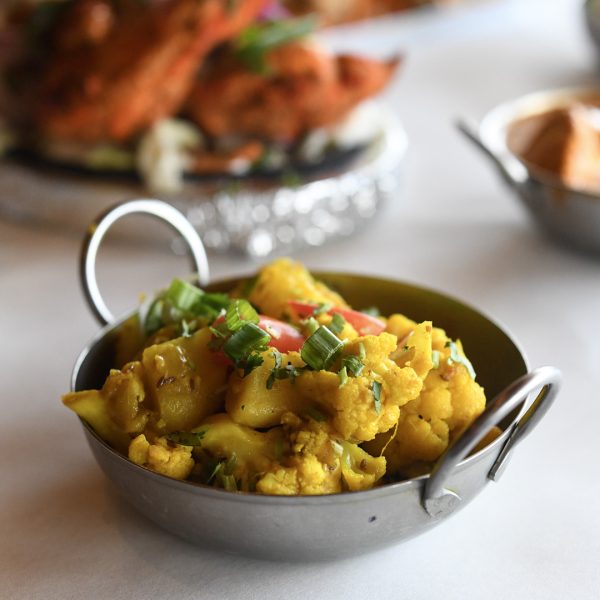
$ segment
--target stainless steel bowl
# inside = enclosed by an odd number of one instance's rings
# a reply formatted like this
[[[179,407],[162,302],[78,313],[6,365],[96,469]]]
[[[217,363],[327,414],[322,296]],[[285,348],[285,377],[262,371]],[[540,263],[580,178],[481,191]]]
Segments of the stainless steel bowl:
[[[185,481],[176,481],[134,464],[106,444],[86,423],[82,422],[87,440],[100,466],[124,498],[142,513],[162,527],[195,543],[230,552],[270,559],[308,561],[339,558],[363,553],[400,542],[426,531],[472,500],[490,480],[497,480],[513,447],[532,429],[549,407],[560,385],[560,373],[550,366],[528,372],[525,358],[515,342],[501,327],[471,307],[437,292],[385,279],[335,273],[316,273],[317,277],[331,285],[353,304],[363,306],[376,303],[384,313],[403,312],[418,320],[431,319],[454,337],[460,336],[471,357],[480,381],[491,400],[485,411],[439,460],[432,474],[366,491],[322,496],[283,497],[229,492]],[[174,208],[159,201],[143,200],[115,206],[90,227],[82,252],[81,273],[84,290],[95,314],[101,322],[112,321],[112,316],[103,301],[95,278],[95,256],[103,236],[113,223],[122,216],[136,212],[154,215],[168,222],[189,241],[200,282],[207,282],[208,268],[202,247],[192,228]],[[131,314],[106,325],[82,352],[74,368],[71,387],[75,391],[100,387],[115,361],[115,345],[119,330]],[[504,431],[495,441],[473,455],[469,453],[495,423]],[[210,290],[229,290],[238,282],[231,280],[212,284]]]
[[[590,35],[599,52],[600,50],[600,2],[597,0],[586,0],[584,6],[585,21]]]
[[[477,128],[463,122],[458,123],[459,128],[497,167],[502,179],[519,197],[536,223],[553,238],[570,246],[587,252],[600,253],[600,196],[567,187],[557,179],[532,173],[516,154],[511,151],[507,143],[507,136],[510,125],[517,120],[569,105],[574,100],[591,96],[600,97],[600,89],[579,88],[536,92],[498,106],[485,115]]]

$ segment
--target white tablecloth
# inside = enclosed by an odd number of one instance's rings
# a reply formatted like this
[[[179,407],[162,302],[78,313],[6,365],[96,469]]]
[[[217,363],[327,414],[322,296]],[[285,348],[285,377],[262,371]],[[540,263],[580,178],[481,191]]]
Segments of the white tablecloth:
[[[541,88],[597,81],[596,56],[584,32],[580,1],[504,0],[357,26],[329,36],[335,46],[365,49],[376,53],[406,50],[407,64],[385,97],[403,120],[411,140],[403,193],[359,236],[326,247],[304,250],[296,256],[314,268],[377,274],[438,288],[472,303],[505,324],[519,339],[533,366],[553,364],[564,372],[565,384],[557,402],[536,431],[519,447],[500,483],[490,485],[465,509],[422,537],[377,553],[341,562],[305,565],[277,564],[222,555],[192,546],[153,526],[116,497],[94,461],[75,417],[62,407],[58,397],[68,389],[70,371],[76,355],[97,328],[78,291],[77,257],[80,240],[57,232],[0,222],[0,598],[12,599],[105,598],[109,599],[268,598],[366,598],[599,599],[600,595],[600,436],[600,261],[560,248],[540,234],[485,161],[456,133],[451,122],[459,115],[477,118],[498,102]],[[134,306],[139,291],[153,289],[186,272],[187,264],[161,247],[137,247],[115,242],[102,249],[101,284],[115,311]],[[237,257],[218,257],[211,262],[214,278],[252,270],[255,266]]]

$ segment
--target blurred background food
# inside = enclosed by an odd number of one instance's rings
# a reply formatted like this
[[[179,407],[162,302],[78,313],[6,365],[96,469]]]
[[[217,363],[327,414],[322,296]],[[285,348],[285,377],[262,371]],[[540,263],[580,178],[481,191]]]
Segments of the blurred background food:
[[[544,111],[515,121],[509,128],[507,142],[510,149],[522,159],[532,173],[542,178],[557,178],[567,187],[600,195],[600,97],[588,96],[580,99],[573,98],[565,106]]]
[[[444,0],[284,0],[282,4],[293,13],[298,14],[314,13],[318,14],[324,24],[333,24],[370,18],[389,13],[403,11],[428,5],[440,3]]]
[[[321,21],[319,13],[296,17],[285,6],[263,0],[148,0],[80,0],[40,1],[14,0],[4,5],[1,18],[2,46],[0,112],[2,120],[1,148],[51,162],[104,172],[137,172],[152,191],[176,191],[181,188],[183,173],[244,175],[256,172],[280,172],[299,163],[319,163],[326,155],[363,146],[378,134],[376,114],[358,110],[362,102],[383,90],[397,71],[399,57],[380,60],[351,55],[333,55],[311,37]],[[295,6],[301,13],[312,7]]]

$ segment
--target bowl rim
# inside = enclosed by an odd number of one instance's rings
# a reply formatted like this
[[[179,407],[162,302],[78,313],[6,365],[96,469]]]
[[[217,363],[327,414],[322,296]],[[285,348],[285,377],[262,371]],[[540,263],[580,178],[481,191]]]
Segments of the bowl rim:
[[[128,468],[155,479],[157,483],[163,483],[199,495],[203,495],[247,503],[259,502],[274,505],[312,505],[331,504],[340,501],[345,503],[379,498],[406,491],[415,486],[422,486],[429,477],[429,473],[398,482],[386,483],[363,491],[345,491],[329,494],[287,496],[240,491],[232,492],[189,480],[179,480],[153,471],[148,468],[134,463],[102,439],[87,422],[78,417],[89,442],[94,441],[114,459],[118,460]],[[316,277],[325,279],[329,276],[345,276],[406,286],[440,297],[445,301],[456,303],[480,316],[502,332],[513,345],[523,360],[526,372],[530,370],[529,360],[522,347],[515,337],[504,324],[459,298],[452,296],[433,288],[406,281],[342,271],[319,271],[310,269],[310,273]],[[139,307],[125,313],[100,329],[81,350],[74,364],[71,375],[70,391],[75,393],[78,374],[90,351],[114,329],[139,312]],[[456,466],[454,472],[462,471],[489,454],[496,450],[500,451],[512,431],[509,426],[494,440],[476,452],[470,454]],[[217,280],[211,283],[209,287],[215,285],[223,286],[236,283],[251,276],[247,274]],[[519,409],[515,421],[524,413],[526,403],[524,400]]]
[[[480,121],[478,130],[480,138],[489,149],[505,163],[516,165],[517,169],[526,169],[530,180],[560,192],[574,194],[587,200],[600,201],[600,191],[597,195],[585,189],[566,186],[559,177],[550,173],[540,175],[539,171],[532,171],[529,164],[510,149],[507,143],[507,130],[510,125],[523,118],[566,106],[575,99],[587,96],[596,96],[600,103],[600,85],[584,85],[580,86],[569,86],[539,90],[531,92],[501,103],[489,110]]]

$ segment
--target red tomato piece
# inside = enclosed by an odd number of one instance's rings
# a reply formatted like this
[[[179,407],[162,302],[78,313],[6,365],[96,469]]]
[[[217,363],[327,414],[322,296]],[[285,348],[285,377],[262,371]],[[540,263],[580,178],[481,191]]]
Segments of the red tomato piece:
[[[328,315],[339,314],[361,335],[378,335],[385,330],[385,325],[380,319],[364,313],[350,309],[334,307],[326,311]],[[317,303],[308,303],[304,302],[290,301],[288,304],[300,318],[309,318],[319,306]]]
[[[304,336],[293,326],[273,318],[262,315],[258,315],[260,319],[258,325],[261,329],[269,334],[272,337],[268,345],[275,348],[283,353],[300,350],[305,340]],[[213,354],[216,362],[223,365],[233,365],[233,362],[225,354],[222,350],[215,350]],[[224,321],[225,317],[221,315],[214,323],[215,326]]]
[[[305,340],[304,336],[292,326],[284,322],[262,315],[260,315],[259,327],[271,335],[271,339],[269,346],[274,347],[282,353],[287,353],[291,351],[299,351]]]

